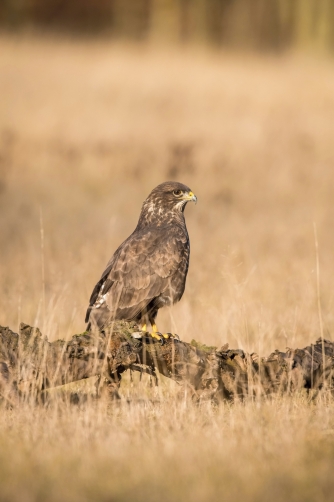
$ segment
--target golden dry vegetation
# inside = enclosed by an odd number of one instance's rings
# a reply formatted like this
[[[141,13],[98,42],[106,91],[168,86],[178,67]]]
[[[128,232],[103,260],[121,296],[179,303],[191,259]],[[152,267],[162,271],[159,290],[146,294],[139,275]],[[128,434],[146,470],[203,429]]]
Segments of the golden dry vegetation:
[[[323,334],[330,339],[334,326],[333,305],[334,71],[333,62],[294,55],[275,57],[124,45],[103,41],[75,41],[45,38],[0,37],[0,278],[1,284],[0,323],[17,330],[20,320],[38,326],[50,339],[63,338],[84,330],[84,315],[91,290],[116,246],[134,230],[142,201],[155,185],[169,178],[187,183],[198,197],[199,204],[187,206],[186,215],[191,242],[191,260],[185,296],[177,306],[158,315],[159,327],[177,332],[186,342],[194,338],[208,345],[229,345],[265,354],[277,348],[304,346]],[[334,428],[332,399],[325,394],[311,403],[306,394],[215,406],[210,403],[194,404],[175,385],[165,381],[152,390],[148,379],[125,383],[122,402],[112,405],[103,399],[75,407],[60,402],[50,408],[25,406],[21,409],[2,409],[0,421],[1,499],[5,501],[121,501],[222,500],[267,501],[329,500],[333,492]],[[319,248],[319,275],[316,266],[316,240]],[[323,328],[319,318],[319,301]]]

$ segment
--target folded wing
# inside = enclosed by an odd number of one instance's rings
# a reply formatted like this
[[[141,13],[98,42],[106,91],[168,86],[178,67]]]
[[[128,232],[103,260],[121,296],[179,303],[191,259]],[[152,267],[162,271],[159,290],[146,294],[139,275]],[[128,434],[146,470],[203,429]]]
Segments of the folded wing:
[[[189,249],[187,235],[177,229],[156,228],[133,233],[117,250],[109,262],[99,281],[96,285],[90,299],[90,303],[86,316],[87,323],[92,309],[101,309],[101,316],[107,307],[111,319],[132,319],[136,317],[155,299],[160,297],[169,298],[171,303],[180,299],[184,290],[185,279],[188,267]]]

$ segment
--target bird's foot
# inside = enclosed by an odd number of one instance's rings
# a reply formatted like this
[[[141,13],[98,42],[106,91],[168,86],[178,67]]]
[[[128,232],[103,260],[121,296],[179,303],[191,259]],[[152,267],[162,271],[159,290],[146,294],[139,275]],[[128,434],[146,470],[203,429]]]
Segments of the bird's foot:
[[[169,333],[163,333],[159,332],[157,327],[153,322],[152,324],[152,332],[148,334],[155,340],[159,341],[162,345],[164,344],[166,340],[171,339],[175,339],[180,340],[179,336],[177,334]],[[146,324],[143,324],[143,325],[141,329],[143,333],[147,333],[146,328]]]
[[[180,338],[177,334],[168,332],[169,333],[163,333],[162,335],[164,339],[171,339],[169,338],[180,340]]]
[[[175,339],[179,340],[179,336],[175,334],[169,333],[162,333],[155,331],[151,333],[150,332],[150,336],[154,339],[157,340],[163,345],[165,344],[167,340],[171,339]]]
[[[164,340],[163,336],[160,332],[154,331],[150,333],[150,336],[154,339],[160,341],[163,345]]]

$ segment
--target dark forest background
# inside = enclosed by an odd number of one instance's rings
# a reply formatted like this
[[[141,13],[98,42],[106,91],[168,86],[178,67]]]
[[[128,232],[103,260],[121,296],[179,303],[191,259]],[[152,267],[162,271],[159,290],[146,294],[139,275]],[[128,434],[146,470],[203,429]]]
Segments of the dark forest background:
[[[280,51],[288,49],[305,49],[334,51],[334,0],[0,0],[0,27],[11,30],[32,29],[73,33],[106,34],[111,37],[135,40],[210,44],[229,48]]]

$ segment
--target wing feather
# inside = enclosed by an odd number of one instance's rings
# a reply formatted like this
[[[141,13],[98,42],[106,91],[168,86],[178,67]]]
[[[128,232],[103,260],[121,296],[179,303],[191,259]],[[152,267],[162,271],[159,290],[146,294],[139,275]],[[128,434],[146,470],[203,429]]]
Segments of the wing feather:
[[[170,289],[173,277],[183,270],[180,266],[184,259],[188,260],[189,253],[188,238],[183,232],[176,228],[155,228],[135,232],[120,246],[111,259],[91,295],[90,304],[85,320],[88,321],[90,310],[100,302],[106,302],[112,317],[133,318],[143,311],[152,300]],[[185,282],[185,277],[180,280]]]

